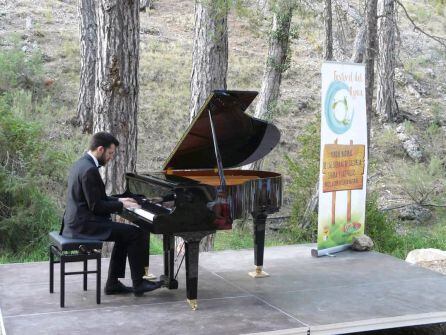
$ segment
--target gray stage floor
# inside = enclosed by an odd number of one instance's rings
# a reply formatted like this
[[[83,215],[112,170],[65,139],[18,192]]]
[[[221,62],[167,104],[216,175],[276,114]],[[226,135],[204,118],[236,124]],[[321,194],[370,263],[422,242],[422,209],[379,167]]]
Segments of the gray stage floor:
[[[260,279],[252,279],[246,272],[253,270],[253,251],[249,250],[206,253],[200,255],[198,310],[192,312],[185,300],[184,268],[179,273],[179,290],[160,289],[138,298],[132,296],[102,296],[102,304],[96,306],[94,275],[90,275],[88,292],[82,291],[82,276],[68,276],[66,286],[66,309],[59,308],[58,269],[56,265],[55,294],[48,293],[48,262],[0,265],[0,305],[6,335],[23,334],[142,334],[252,334],[256,333],[283,334],[337,334],[360,331],[441,322],[446,322],[446,276],[408,264],[395,258],[374,252],[362,253],[347,251],[338,254],[334,257],[313,258],[310,254],[311,245],[290,246],[267,248],[265,254],[265,269],[272,276]],[[161,274],[162,262],[160,255],[151,258],[151,272]],[[108,260],[103,259],[103,285],[105,281]],[[77,268],[77,264],[70,264],[68,270]]]

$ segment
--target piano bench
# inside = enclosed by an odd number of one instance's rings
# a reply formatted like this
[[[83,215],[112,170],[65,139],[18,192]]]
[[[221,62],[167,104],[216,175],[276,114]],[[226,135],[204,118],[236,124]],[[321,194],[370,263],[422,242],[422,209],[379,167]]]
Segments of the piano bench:
[[[81,274],[83,275],[83,288],[85,292],[87,289],[87,274],[96,273],[96,300],[97,304],[100,304],[101,291],[101,251],[103,242],[98,240],[79,239],[69,238],[60,235],[59,232],[54,231],[49,233],[50,242],[49,251],[49,286],[50,294],[54,292],[54,263],[60,263],[60,307],[65,307],[65,276]],[[83,271],[67,272],[65,270],[65,263],[69,262],[83,262]],[[88,259],[96,259],[97,263],[96,271],[88,271]]]

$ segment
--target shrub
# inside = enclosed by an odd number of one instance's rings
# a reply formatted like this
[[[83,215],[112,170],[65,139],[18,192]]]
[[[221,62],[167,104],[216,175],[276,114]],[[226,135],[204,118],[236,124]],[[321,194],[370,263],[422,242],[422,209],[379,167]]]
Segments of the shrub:
[[[308,202],[313,193],[319,177],[320,143],[320,119],[318,118],[314,121],[309,123],[304,130],[303,134],[298,136],[297,140],[300,145],[298,153],[299,160],[295,161],[286,155],[290,174],[292,178],[289,188],[292,199],[292,213],[288,228],[291,235],[297,241],[305,241],[314,240],[317,233],[317,214],[313,212],[310,225],[304,229],[298,228],[302,223],[303,215]]]
[[[2,251],[8,251],[21,259],[35,249],[39,249],[46,240],[48,231],[59,226],[58,210],[53,200],[45,194],[46,184],[53,174],[60,170],[58,159],[45,159],[56,155],[44,141],[44,135],[38,123],[27,121],[5,109],[8,105],[3,96],[0,100],[0,160],[1,164],[0,173],[0,244]]]
[[[433,157],[428,163],[416,163],[400,161],[392,166],[392,172],[390,177],[388,178],[394,182],[396,188],[402,192],[406,196],[414,203],[421,205],[426,205],[441,204],[445,201],[446,185],[446,177],[443,165],[443,160],[439,157]]]
[[[396,232],[396,222],[390,219],[388,215],[379,209],[377,203],[377,195],[372,193],[373,194],[368,194],[368,198],[366,204],[366,211],[365,234],[371,237],[375,245],[375,250],[380,252],[391,253],[400,243],[400,238]]]
[[[40,79],[43,73],[42,60],[42,54],[37,51],[27,55],[16,45],[7,50],[2,50],[0,53],[0,94],[3,92],[10,91],[17,88],[23,88],[32,91],[41,80]]]
[[[0,52],[0,127],[0,254],[0,262],[11,261],[38,260],[44,258],[47,252],[47,235],[50,230],[58,229],[60,225],[60,211],[53,197],[56,183],[65,183],[65,173],[70,160],[69,152],[57,150],[52,142],[48,140],[42,124],[38,121],[42,115],[36,115],[36,111],[43,111],[42,104],[48,104],[48,97],[43,99],[43,95],[35,94],[37,85],[34,84],[38,77],[41,70],[41,60],[28,56],[16,49],[12,49]],[[22,78],[28,78],[25,82]]]

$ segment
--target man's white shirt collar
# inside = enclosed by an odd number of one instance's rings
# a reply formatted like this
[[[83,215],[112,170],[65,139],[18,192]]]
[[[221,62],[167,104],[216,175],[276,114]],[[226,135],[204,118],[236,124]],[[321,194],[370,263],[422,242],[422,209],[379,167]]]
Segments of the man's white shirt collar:
[[[89,154],[93,159],[95,163],[95,164],[99,169],[99,166],[100,168],[99,163],[97,159],[92,153],[93,152],[89,151],[86,153]]]

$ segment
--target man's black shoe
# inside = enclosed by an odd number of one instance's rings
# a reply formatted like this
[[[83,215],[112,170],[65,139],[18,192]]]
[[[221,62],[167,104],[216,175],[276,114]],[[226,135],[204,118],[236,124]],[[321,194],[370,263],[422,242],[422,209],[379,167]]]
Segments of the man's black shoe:
[[[134,285],[133,291],[135,296],[142,296],[144,292],[148,292],[159,288],[163,285],[162,284],[160,281],[156,282],[154,282],[146,280],[141,280],[143,281],[135,286]]]
[[[108,280],[104,289],[106,295],[124,294],[128,294],[133,292],[133,289],[130,287],[126,286],[119,281],[113,282],[115,283],[109,283]]]

